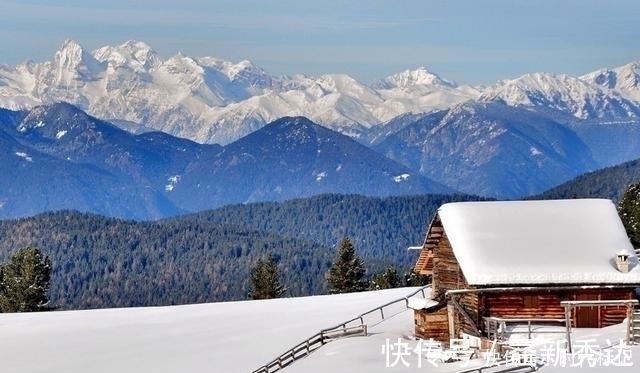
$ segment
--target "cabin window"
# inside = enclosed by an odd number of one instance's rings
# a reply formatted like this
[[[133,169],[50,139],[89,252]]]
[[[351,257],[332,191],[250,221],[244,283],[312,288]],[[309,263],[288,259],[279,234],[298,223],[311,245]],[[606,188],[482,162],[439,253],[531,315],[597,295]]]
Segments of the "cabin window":
[[[539,305],[539,299],[537,295],[525,295],[523,298],[524,307],[531,308],[537,308]]]

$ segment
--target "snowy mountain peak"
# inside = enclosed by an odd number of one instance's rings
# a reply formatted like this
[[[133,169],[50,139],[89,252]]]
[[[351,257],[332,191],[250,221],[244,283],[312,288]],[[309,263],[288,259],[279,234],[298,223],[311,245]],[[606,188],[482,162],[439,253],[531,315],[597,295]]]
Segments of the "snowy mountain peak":
[[[585,81],[594,84],[607,88],[616,90],[636,101],[640,101],[640,61],[636,61],[613,69],[602,69],[585,75],[579,78]]]
[[[251,61],[243,60],[236,64],[229,65],[224,71],[232,82],[237,82],[245,84],[251,87],[267,89],[265,88],[271,88],[273,81],[272,77],[267,74],[263,69],[253,64]]]
[[[160,63],[161,59],[155,51],[147,44],[143,42],[134,40],[130,40],[120,45],[114,47],[110,46],[102,47],[93,52],[94,57],[99,61],[108,63],[112,68],[123,67],[128,67],[136,71],[152,68]]]
[[[457,84],[454,82],[443,78],[431,72],[424,67],[421,67],[415,70],[406,70],[400,73],[388,77],[376,82],[372,86],[375,88],[383,89],[402,88],[406,88],[418,85],[436,86],[452,88],[456,88]]]
[[[542,107],[568,113],[580,119],[640,117],[640,103],[625,98],[615,91],[571,76],[540,73],[531,73],[512,80],[504,80],[491,87],[487,88],[479,97],[479,101],[499,101],[511,106],[523,106]]]
[[[90,53],[86,52],[80,44],[73,40],[67,39],[55,54],[52,63],[53,68],[57,71],[57,77],[59,82],[69,83],[76,79],[93,79],[102,69],[100,62],[95,59]]]

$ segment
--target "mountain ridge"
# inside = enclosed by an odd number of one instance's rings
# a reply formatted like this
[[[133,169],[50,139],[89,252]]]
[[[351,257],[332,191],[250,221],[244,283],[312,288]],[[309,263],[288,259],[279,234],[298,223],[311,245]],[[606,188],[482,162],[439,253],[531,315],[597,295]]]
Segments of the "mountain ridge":
[[[385,196],[430,193],[447,193],[453,190],[379,154],[350,138],[300,117],[282,118],[229,145],[200,144],[159,132],[147,132],[135,135],[87,114],[67,102],[33,108],[30,112],[0,111],[0,140],[5,150],[0,158],[0,165],[6,172],[0,183],[0,218],[22,217],[49,210],[72,209],[119,217],[139,219],[155,219],[217,207],[232,203],[299,198],[324,193],[356,193],[373,196]]]

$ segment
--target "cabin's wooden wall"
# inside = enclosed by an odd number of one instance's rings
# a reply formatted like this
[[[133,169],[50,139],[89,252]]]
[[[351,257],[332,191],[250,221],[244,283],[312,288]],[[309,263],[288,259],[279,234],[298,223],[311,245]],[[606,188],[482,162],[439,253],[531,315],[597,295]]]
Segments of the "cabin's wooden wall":
[[[541,318],[560,319],[565,317],[564,308],[559,303],[564,300],[604,300],[633,299],[633,289],[616,288],[610,289],[604,289],[582,289],[508,292],[488,293],[482,293],[480,302],[482,309],[478,312],[483,316],[491,316],[505,318]],[[598,320],[597,327],[603,327],[612,325],[622,322],[626,316],[626,307],[609,306],[600,308],[597,316]],[[572,322],[576,325],[578,312],[584,312],[579,307],[573,311]]]
[[[441,342],[448,342],[450,338],[449,332],[447,308],[445,304],[429,310],[418,310],[414,311],[415,335],[420,338],[427,340],[431,338]]]
[[[543,292],[517,291],[515,292],[485,293],[482,296],[483,308],[480,313],[484,316],[488,316],[504,318],[544,318],[557,319],[564,318],[564,308],[560,305],[560,301],[574,299],[569,292]]]
[[[561,319],[565,318],[564,309],[559,303],[564,300],[609,300],[634,299],[634,293],[632,288],[618,288],[610,289],[579,289],[557,290],[516,291],[473,293],[457,296],[458,302],[477,324],[473,325],[455,309],[454,314],[455,328],[453,337],[449,333],[449,322],[446,303],[428,311],[424,310],[417,310],[414,314],[415,330],[416,336],[425,339],[432,338],[439,341],[448,342],[450,338],[458,338],[462,332],[475,335],[476,326],[483,330],[483,316],[490,316],[504,318],[536,318]],[[584,327],[578,323],[581,312],[596,314],[598,324],[593,327],[605,327],[620,323],[626,318],[626,306],[608,306],[597,308],[574,308],[572,315],[573,326]]]
[[[605,327],[618,324],[626,318],[627,307],[602,307],[600,310],[600,327]],[[634,293],[634,289],[628,288],[630,289],[609,289],[600,293],[600,300],[634,299],[635,299]]]
[[[470,288],[461,270],[445,231],[442,237],[435,248],[434,253],[434,263],[432,283],[432,293],[435,300],[443,300],[445,292],[449,290],[462,289]]]

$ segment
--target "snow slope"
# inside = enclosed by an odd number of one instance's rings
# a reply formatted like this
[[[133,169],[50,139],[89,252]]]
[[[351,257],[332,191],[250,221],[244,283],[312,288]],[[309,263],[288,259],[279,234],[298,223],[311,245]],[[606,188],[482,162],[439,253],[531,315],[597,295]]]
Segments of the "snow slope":
[[[0,314],[0,359],[3,372],[17,373],[42,372],[70,373],[183,372],[250,372],[322,329],[337,324],[385,303],[408,295],[415,287],[351,294],[280,299],[148,308],[113,309],[22,314]],[[400,362],[389,368],[383,352],[386,343],[406,343],[411,350],[419,343],[413,339],[413,311],[405,311],[369,328],[370,335],[366,337],[354,337],[330,342],[307,357],[286,368],[283,372],[388,372],[452,372],[462,370],[461,363],[440,364],[436,368],[423,359],[420,367],[415,354],[405,357],[408,367]],[[576,339],[595,338],[600,346],[606,345],[606,338],[616,342],[623,334],[620,325],[600,330],[588,329],[577,331]],[[640,347],[636,346],[631,349],[633,368],[590,367],[589,372],[635,372],[640,362]],[[544,367],[543,372],[562,372],[570,368]],[[484,365],[484,359],[474,359],[471,363],[478,366]]]
[[[169,372],[250,372],[281,354],[289,348],[325,328],[333,326],[387,302],[403,297],[414,289],[402,288],[391,290],[353,294],[280,299],[264,301],[249,301],[148,308],[108,309],[83,311],[66,311],[46,313],[0,314],[0,363],[3,372],[19,373],[38,372],[80,373]],[[405,333],[410,333],[413,323],[411,313],[407,311],[400,316]]]

